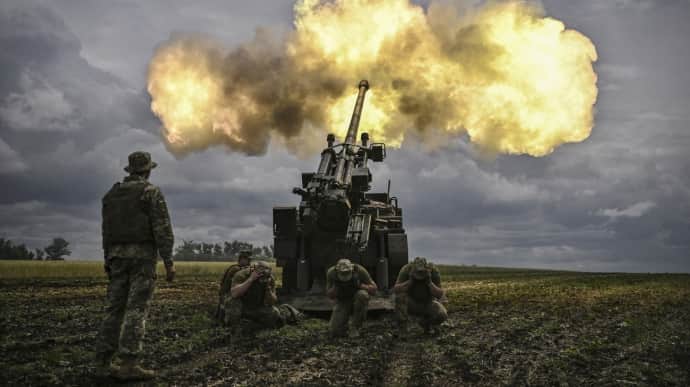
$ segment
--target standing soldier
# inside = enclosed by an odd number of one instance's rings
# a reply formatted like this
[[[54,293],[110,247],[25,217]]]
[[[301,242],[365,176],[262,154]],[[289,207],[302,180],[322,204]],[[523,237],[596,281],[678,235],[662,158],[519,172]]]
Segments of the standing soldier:
[[[370,296],[376,292],[377,286],[374,282],[365,268],[361,265],[352,263],[349,259],[341,259],[327,271],[326,280],[326,288],[328,297],[337,301],[330,318],[330,333],[332,337],[344,336],[347,331],[348,320],[352,315],[352,330],[351,335],[355,337],[359,336],[359,331],[366,318],[368,304]]]
[[[228,267],[225,272],[221,281],[219,296],[219,301],[216,313],[216,317],[221,324],[225,324],[225,310],[230,308],[232,297],[230,296],[230,292],[233,278],[236,273],[245,268],[249,267],[251,260],[251,256],[252,252],[249,250],[243,250],[239,252],[237,264],[234,264]]]
[[[441,287],[441,278],[438,269],[424,258],[416,257],[413,262],[407,264],[401,268],[393,290],[396,294],[395,303],[396,314],[399,322],[401,330],[405,331],[407,327],[408,315],[421,317],[421,324],[426,334],[433,330],[434,335],[439,333],[439,326],[448,318],[446,309],[439,301],[445,293]]]
[[[105,318],[100,329],[98,358],[102,367],[107,368],[113,377],[124,380],[152,379],[155,375],[153,371],[144,369],[139,365],[146,320],[155,285],[157,255],[163,259],[166,271],[166,280],[172,282],[175,276],[175,270],[172,259],[173,233],[166,202],[159,188],[148,182],[150,171],[157,166],[148,152],[134,152],[128,157],[129,164],[124,170],[130,174],[120,183],[116,183],[103,198],[102,218],[102,233],[106,272],[109,278]],[[122,363],[117,367],[110,361],[117,352]]]
[[[302,314],[292,306],[285,304],[276,306],[277,300],[275,289],[275,280],[270,266],[266,262],[260,261],[254,265],[240,270],[233,276],[230,294],[232,299],[224,305],[226,305],[224,320],[225,324],[231,326],[236,334],[239,330],[241,318],[246,318],[266,328],[280,328],[286,323],[296,323],[302,318]]]

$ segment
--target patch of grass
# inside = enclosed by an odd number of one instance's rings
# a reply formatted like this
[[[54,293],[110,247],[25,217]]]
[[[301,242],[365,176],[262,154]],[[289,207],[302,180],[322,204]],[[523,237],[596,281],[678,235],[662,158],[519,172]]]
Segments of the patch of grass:
[[[0,279],[50,279],[71,278],[94,279],[106,279],[102,261],[34,261],[0,260]],[[231,262],[185,262],[175,262],[177,277],[220,277]],[[163,263],[159,262],[156,271],[161,279],[165,274]]]
[[[105,277],[103,270],[103,263],[95,261],[24,261],[0,260],[0,279],[29,279],[52,278],[96,278],[101,276]]]

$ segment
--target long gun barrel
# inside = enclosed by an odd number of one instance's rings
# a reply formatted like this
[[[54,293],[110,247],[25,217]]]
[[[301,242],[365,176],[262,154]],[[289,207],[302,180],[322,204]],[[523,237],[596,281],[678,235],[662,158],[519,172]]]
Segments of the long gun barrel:
[[[361,115],[365,95],[369,88],[369,84],[367,80],[361,80],[358,86],[359,90],[355,106],[351,119],[346,137],[344,142],[345,144],[354,145],[355,143]]]
[[[390,189],[386,192],[371,192],[372,175],[368,162],[382,162],[386,156],[386,148],[384,143],[371,142],[368,133],[358,133],[365,97],[370,85],[367,80],[361,80],[358,85],[358,93],[347,131],[342,142],[336,144],[336,136],[330,132],[326,137],[326,146],[321,153],[321,158],[315,173],[302,173],[302,186],[293,188],[293,192],[301,197],[299,207],[274,207],[273,224],[275,254],[278,266],[282,267],[282,299],[295,301],[306,310],[330,310],[330,303],[326,301],[325,289],[328,268],[341,258],[346,257],[366,268],[376,280],[381,293],[373,298],[370,307],[377,301],[390,301],[390,291],[400,270],[408,261],[407,236],[403,227],[402,209],[398,208],[397,198],[390,196]],[[377,309],[389,308],[378,303]]]
[[[361,80],[358,86],[359,90],[356,102],[346,137],[345,138],[344,146],[341,152],[343,156],[338,160],[334,174],[336,181],[341,184],[348,184],[348,169],[352,168],[351,162],[348,158],[348,154],[350,146],[355,145],[358,128],[365,96],[366,93],[369,88],[369,84],[367,80]]]

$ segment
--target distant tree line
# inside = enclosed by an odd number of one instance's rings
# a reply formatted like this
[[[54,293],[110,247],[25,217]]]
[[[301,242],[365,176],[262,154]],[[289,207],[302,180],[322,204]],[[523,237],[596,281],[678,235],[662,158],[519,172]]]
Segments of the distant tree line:
[[[27,248],[24,244],[16,244],[8,239],[0,238],[0,259],[5,260],[64,260],[64,256],[70,256],[72,251],[68,248],[70,243],[63,238],[59,237],[58,238],[54,238],[51,244],[42,249],[37,248],[32,251]]]
[[[239,253],[244,250],[251,250],[255,259],[273,260],[273,245],[265,246],[255,246],[251,243],[235,240],[231,242],[213,243],[199,242],[183,240],[181,245],[175,247],[174,259],[181,261],[229,261],[236,260]],[[70,243],[63,238],[59,237],[53,239],[51,244],[42,249],[37,248],[32,251],[23,244],[17,244],[8,239],[0,238],[0,259],[5,260],[64,260],[64,256],[71,256]]]
[[[231,242],[225,241],[221,243],[213,243],[199,242],[183,240],[181,245],[177,246],[175,249],[174,259],[180,261],[227,261],[236,260],[239,253],[244,250],[251,250],[254,258],[265,260],[273,260],[273,245],[267,246],[255,246],[250,243],[234,240]]]

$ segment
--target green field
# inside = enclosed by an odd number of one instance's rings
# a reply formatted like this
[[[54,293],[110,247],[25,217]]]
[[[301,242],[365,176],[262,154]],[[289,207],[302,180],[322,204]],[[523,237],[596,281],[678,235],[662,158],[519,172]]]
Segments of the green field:
[[[10,280],[25,279],[60,279],[73,278],[92,279],[100,277],[105,278],[104,270],[102,261],[22,261],[0,260],[0,280],[6,279]],[[176,267],[177,275],[182,276],[212,276],[221,275],[227,267],[229,263],[219,262],[176,262]],[[159,262],[157,270],[159,275],[164,275],[165,271],[163,265]]]
[[[439,337],[426,336],[418,329],[400,337],[394,332],[390,314],[371,315],[362,338],[330,340],[326,334],[327,320],[311,317],[300,326],[289,326],[277,331],[256,331],[247,327],[240,338],[215,325],[211,317],[217,297],[218,280],[227,264],[178,262],[178,280],[171,285],[159,280],[147,328],[145,364],[161,372],[154,384],[165,385],[402,385],[673,385],[690,386],[690,274],[608,274],[442,266],[443,283],[448,292],[449,323]],[[83,385],[108,384],[112,381],[96,374],[91,362],[98,326],[101,318],[106,282],[101,262],[38,262],[0,261],[0,380],[6,385]]]

